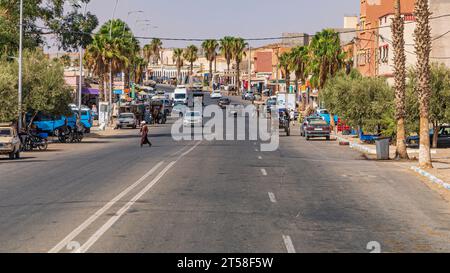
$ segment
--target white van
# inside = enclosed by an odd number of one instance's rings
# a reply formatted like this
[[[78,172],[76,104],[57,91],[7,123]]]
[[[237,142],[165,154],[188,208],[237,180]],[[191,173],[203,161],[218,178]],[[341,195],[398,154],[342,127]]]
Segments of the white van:
[[[174,102],[175,104],[179,103],[186,104],[188,103],[188,99],[187,88],[184,86],[179,86],[175,89],[174,94]]]

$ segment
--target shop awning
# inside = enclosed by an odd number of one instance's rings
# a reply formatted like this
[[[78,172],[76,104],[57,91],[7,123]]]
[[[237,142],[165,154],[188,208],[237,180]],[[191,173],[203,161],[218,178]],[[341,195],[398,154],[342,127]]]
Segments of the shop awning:
[[[89,95],[99,95],[99,91],[98,89],[88,88],[83,88],[82,90],[82,94]]]

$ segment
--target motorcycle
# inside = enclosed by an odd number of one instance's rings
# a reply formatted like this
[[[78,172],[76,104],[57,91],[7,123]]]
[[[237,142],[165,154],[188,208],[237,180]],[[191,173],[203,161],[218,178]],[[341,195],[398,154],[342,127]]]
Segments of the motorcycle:
[[[41,151],[46,151],[48,148],[48,134],[44,133],[35,134],[29,133],[28,133],[25,138],[24,145],[21,147],[23,147],[23,151],[32,151],[35,149],[37,149]]]

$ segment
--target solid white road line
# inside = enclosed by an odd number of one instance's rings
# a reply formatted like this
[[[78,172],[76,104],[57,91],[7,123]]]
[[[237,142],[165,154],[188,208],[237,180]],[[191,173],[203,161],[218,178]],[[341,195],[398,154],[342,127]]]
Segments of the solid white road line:
[[[283,235],[283,240],[286,247],[288,253],[296,253],[296,251],[294,247],[290,236]]]
[[[261,169],[261,172],[263,176],[267,176],[267,171],[265,169]]]
[[[143,189],[137,194],[128,202],[113,216],[99,229],[87,240],[85,244],[83,244],[79,250],[80,253],[84,253],[89,250],[90,247],[106,232],[110,229],[113,224],[123,216],[123,214],[127,212],[135,203],[138,200],[145,194],[155,185],[159,182],[159,181],[166,173],[177,161],[173,161],[167,166]]]
[[[47,253],[56,253],[60,251],[64,248],[77,236],[109,209],[117,202],[132,190],[140,184],[147,178],[153,174],[165,161],[161,161],[143,176],[133,184],[127,188],[106,204],[101,208],[74,230],[70,233],[60,242]]]
[[[274,193],[270,192],[268,193],[270,201],[273,203],[277,203],[277,201]]]

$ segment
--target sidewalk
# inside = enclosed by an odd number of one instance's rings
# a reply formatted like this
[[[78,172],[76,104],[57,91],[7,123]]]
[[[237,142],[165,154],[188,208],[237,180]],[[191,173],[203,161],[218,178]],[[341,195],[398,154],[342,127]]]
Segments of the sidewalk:
[[[450,149],[432,149],[431,153],[434,168],[425,171],[418,168],[418,163],[419,149],[408,148],[408,153],[412,161],[400,161],[394,163],[404,168],[408,169],[426,178],[433,183],[438,184],[442,188],[450,189]],[[334,136],[340,141],[349,142],[349,147],[365,154],[368,159],[376,160],[376,146],[373,144],[369,144],[361,143],[357,136],[346,136],[339,134]],[[390,157],[391,159],[395,157],[396,147],[391,145],[390,148]]]

